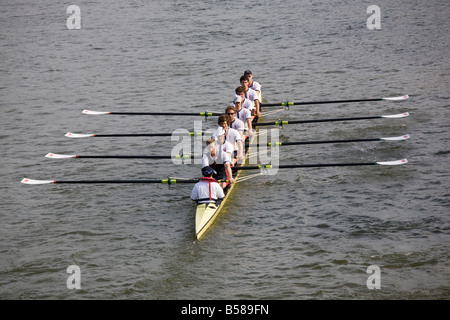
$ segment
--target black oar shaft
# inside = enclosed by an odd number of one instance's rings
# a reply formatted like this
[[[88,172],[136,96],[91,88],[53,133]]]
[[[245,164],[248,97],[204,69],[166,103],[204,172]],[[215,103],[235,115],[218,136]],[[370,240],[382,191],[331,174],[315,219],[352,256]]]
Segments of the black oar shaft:
[[[111,112],[108,114],[115,115],[141,115],[162,116],[200,116],[198,115],[204,116],[204,113],[198,113],[200,112],[195,113],[191,113],[173,112]],[[222,114],[220,113],[212,112],[208,112],[207,115],[210,116],[218,116]]]
[[[269,122],[255,123],[254,126],[265,126],[276,125],[295,124],[312,123],[329,122],[346,121],[365,120],[372,119],[376,119],[383,118],[380,116],[367,116],[365,117],[359,117],[337,118],[321,119],[299,120],[280,120],[273,122]]]
[[[372,99],[362,99],[344,100],[340,100],[320,101],[298,102],[290,102],[286,103],[286,102],[271,103],[267,103],[261,104],[261,107],[263,107],[288,106],[285,104],[292,105],[309,105],[326,104],[347,103],[366,102],[381,101],[384,99],[382,98],[376,98]]]
[[[76,156],[76,158],[84,158],[89,159],[87,158],[98,159],[170,159],[173,157],[169,155],[78,155],[80,156]]]
[[[187,136],[200,135],[198,134],[204,135],[203,131],[198,133],[145,133],[125,134],[96,134],[92,136],[97,137],[143,137],[172,136]]]
[[[170,184],[191,183],[195,183],[199,181],[198,179],[188,179],[184,180],[174,179],[166,179],[164,180],[57,180],[53,182],[56,184],[153,184],[151,183],[160,184]]]
[[[277,168],[281,169],[292,168],[302,168],[323,167],[329,167],[350,166],[362,166],[377,165],[377,163],[375,162],[361,162],[359,163],[339,163],[317,164],[308,164],[286,165],[281,165],[273,166],[273,167],[265,165],[251,166],[233,167],[232,170],[255,170],[267,168]]]

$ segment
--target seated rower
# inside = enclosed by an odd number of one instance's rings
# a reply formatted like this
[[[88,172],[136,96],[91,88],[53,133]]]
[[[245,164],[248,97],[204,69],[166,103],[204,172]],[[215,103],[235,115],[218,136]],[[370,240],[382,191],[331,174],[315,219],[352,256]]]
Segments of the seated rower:
[[[235,89],[235,98],[240,96],[241,98],[241,107],[250,111],[252,118],[252,122],[256,115],[256,111],[255,107],[254,102],[250,100],[245,97],[246,89],[242,86],[240,86]]]
[[[213,178],[213,174],[218,172],[208,166],[202,167],[202,173],[203,177],[198,180],[200,181],[196,183],[191,193],[191,199],[200,203],[215,203],[222,200],[225,196],[222,188],[219,184],[218,181]]]
[[[203,155],[202,160],[202,168],[209,166],[213,168],[215,171],[213,178],[220,181],[219,183],[222,188],[224,188],[228,185],[227,181],[232,184],[234,181],[231,168],[232,162],[231,158],[231,154],[233,151],[233,146],[228,143],[222,143],[220,146],[214,138],[211,138],[206,141],[206,146],[207,152]]]
[[[248,135],[252,135],[253,134],[252,123],[252,118],[251,111],[242,107],[241,104],[242,100],[241,96],[236,96],[234,100],[234,104],[236,111],[236,117],[243,122],[244,122],[244,127],[245,133],[246,131]]]
[[[254,90],[250,88],[249,79],[249,75],[243,75],[245,76],[241,76],[240,80],[241,86],[245,88],[245,97],[254,103],[256,114],[257,117],[261,117],[260,108],[260,98],[257,92]]]
[[[226,114],[230,116],[231,123],[230,124],[230,128],[231,128],[238,131],[241,136],[242,140],[243,142],[246,138],[244,134],[245,128],[244,122],[237,118],[236,115],[237,111],[235,107],[229,106],[226,109]]]
[[[232,157],[233,161],[232,164],[234,165],[238,162],[243,164],[245,159],[244,154],[244,147],[243,140],[240,134],[237,130],[230,128],[231,123],[231,119],[229,115],[225,114],[219,116],[218,121],[219,126],[217,131],[212,137],[220,142],[219,143],[229,142],[233,146],[234,150]],[[217,132],[221,131],[222,128],[223,133],[219,134]],[[223,135],[223,142],[222,142],[221,137],[219,136]]]
[[[261,88],[261,86],[259,82],[253,81],[253,75],[251,71],[249,70],[245,70],[244,72],[244,76],[248,76],[248,81],[249,87],[257,92],[259,99],[260,103],[262,103]]]

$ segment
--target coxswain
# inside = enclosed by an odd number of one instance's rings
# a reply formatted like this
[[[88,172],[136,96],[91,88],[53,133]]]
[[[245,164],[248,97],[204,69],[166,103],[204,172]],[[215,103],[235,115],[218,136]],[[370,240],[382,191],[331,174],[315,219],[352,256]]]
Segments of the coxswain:
[[[225,196],[223,189],[219,184],[218,181],[213,178],[213,174],[217,173],[214,169],[209,166],[202,167],[202,173],[203,177],[195,184],[193,189],[191,193],[191,198],[193,201],[197,201],[197,203],[216,203],[222,200]]]
[[[233,146],[229,143],[221,143],[220,146],[214,138],[209,138],[206,142],[206,152],[202,158],[202,168],[207,167],[207,166],[212,167],[215,171],[213,178],[219,181],[220,186],[224,188],[228,185],[227,181],[232,184],[234,181],[231,168],[232,162],[231,155],[234,150]]]
[[[257,117],[261,117],[260,108],[260,98],[257,92],[249,87],[249,77],[250,76],[246,75],[245,76],[241,76],[240,80],[241,86],[245,87],[245,97],[254,103],[255,108]]]

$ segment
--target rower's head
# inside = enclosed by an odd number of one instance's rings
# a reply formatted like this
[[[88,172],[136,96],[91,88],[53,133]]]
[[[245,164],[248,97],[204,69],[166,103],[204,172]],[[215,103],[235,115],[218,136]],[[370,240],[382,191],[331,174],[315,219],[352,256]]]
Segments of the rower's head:
[[[241,107],[242,99],[240,95],[235,97],[233,103],[234,101],[234,105],[238,111],[239,109],[240,111]]]
[[[244,102],[245,96],[245,94],[247,90],[245,87],[241,86],[240,86],[235,89],[235,91],[236,95],[241,97],[241,102]]]
[[[247,91],[250,85],[249,75],[248,77],[248,75],[244,75],[240,77],[240,82],[242,87],[243,86],[245,89]]]
[[[205,177],[211,177],[215,174],[217,174],[217,173],[214,169],[209,166],[206,166],[202,168],[202,175]]]
[[[251,84],[253,79],[253,75],[251,71],[249,70],[245,70],[244,72],[244,76],[248,76],[249,82]]]
[[[238,110],[234,107],[230,106],[228,106],[226,110],[226,114],[230,116],[231,122],[233,122],[235,118],[237,111]]]
[[[208,150],[211,155],[211,156],[215,157],[216,153],[216,141],[215,139],[211,137],[206,142],[206,146]]]
[[[231,124],[231,119],[229,115],[227,114],[222,114],[218,119],[218,125],[227,130],[228,128]]]

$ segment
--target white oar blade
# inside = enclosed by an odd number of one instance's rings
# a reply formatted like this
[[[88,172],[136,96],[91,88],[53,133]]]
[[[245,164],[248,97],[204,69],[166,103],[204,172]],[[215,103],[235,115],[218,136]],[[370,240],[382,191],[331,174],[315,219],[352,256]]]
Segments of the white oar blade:
[[[27,184],[31,184],[35,185],[40,184],[46,184],[55,183],[55,181],[53,180],[36,180],[25,178],[23,179],[22,179],[21,183]]]
[[[103,115],[110,114],[110,112],[104,112],[96,111],[86,110],[86,109],[82,111],[83,114],[94,115]]]
[[[403,95],[405,96],[391,97],[383,98],[383,100],[394,101],[402,101],[407,99],[410,97],[407,95]]]
[[[96,136],[93,134],[78,134],[69,132],[65,134],[66,137],[75,138],[84,138]]]
[[[396,141],[405,140],[410,138],[410,135],[408,134],[405,135],[396,137],[391,137],[381,138],[381,140],[392,141]]]
[[[379,165],[400,165],[408,163],[408,160],[406,159],[402,159],[400,160],[389,161],[381,162],[375,162]]]
[[[385,118],[401,118],[409,116],[409,112],[405,112],[405,113],[393,115],[383,115],[380,117]]]
[[[75,158],[78,156],[76,155],[64,155],[60,154],[48,153],[45,157],[53,159],[60,159]]]

